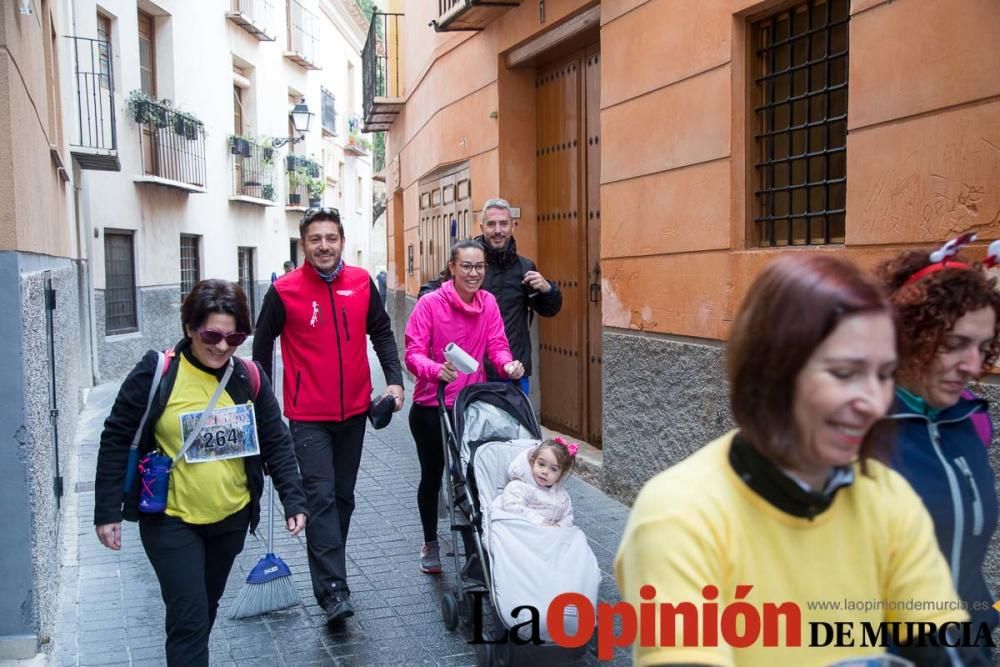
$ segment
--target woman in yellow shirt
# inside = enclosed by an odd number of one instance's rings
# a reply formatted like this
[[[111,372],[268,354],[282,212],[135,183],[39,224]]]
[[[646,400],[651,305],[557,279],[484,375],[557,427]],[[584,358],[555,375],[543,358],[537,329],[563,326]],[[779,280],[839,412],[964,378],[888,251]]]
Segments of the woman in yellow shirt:
[[[100,542],[114,551],[121,548],[121,519],[138,520],[141,541],[159,581],[166,608],[166,654],[168,665],[209,665],[208,639],[229,572],[237,555],[242,551],[247,530],[254,531],[259,521],[260,499],[264,485],[262,459],[271,475],[285,511],[287,530],[298,535],[306,524],[306,503],[291,443],[269,383],[264,373],[247,367],[252,362],[232,357],[252,329],[246,298],[239,286],[224,280],[204,280],[195,285],[180,309],[185,338],[167,355],[164,368],[156,351],[148,351],[124,381],[102,432],[95,486],[95,527]],[[140,458],[155,451],[173,459],[181,454],[187,435],[192,445],[172,466],[164,509],[154,513],[143,513],[150,507],[139,504],[141,480],[135,479],[123,493],[131,445],[153,391],[150,409],[137,446]],[[191,434],[223,380],[227,379],[206,425],[196,437]]]
[[[949,639],[967,618],[952,587],[927,511],[904,479],[874,459],[886,441],[877,423],[891,404],[896,357],[893,322],[889,306],[877,286],[852,265],[825,254],[789,253],[774,260],[753,283],[735,320],[727,351],[732,412],[738,428],[648,481],[635,502],[614,564],[622,596],[635,610],[656,611],[657,621],[644,624],[634,647],[636,665],[687,664],[730,666],[824,666],[842,660],[883,654],[892,623],[918,622],[949,628]],[[963,647],[914,646],[902,651],[921,665],[974,665],[976,657]]]

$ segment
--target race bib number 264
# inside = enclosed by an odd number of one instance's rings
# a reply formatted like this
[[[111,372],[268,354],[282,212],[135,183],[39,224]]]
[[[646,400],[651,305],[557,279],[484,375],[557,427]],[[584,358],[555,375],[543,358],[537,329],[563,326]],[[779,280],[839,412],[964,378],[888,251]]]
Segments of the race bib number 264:
[[[187,463],[197,463],[258,455],[260,454],[253,403],[215,409],[209,417],[195,441],[185,453],[184,458]],[[185,441],[196,425],[201,415],[201,411],[185,413],[180,416],[182,437]]]

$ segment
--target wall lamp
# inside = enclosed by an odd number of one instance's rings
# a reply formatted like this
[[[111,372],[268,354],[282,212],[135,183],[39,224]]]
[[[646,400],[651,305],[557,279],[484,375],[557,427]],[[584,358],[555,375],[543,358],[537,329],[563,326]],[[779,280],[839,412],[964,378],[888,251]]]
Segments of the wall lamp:
[[[19,5],[18,10],[20,14],[25,15],[31,15],[33,12],[33,0],[19,0]]]
[[[295,105],[289,115],[295,132],[300,134],[299,138],[290,137],[271,140],[273,148],[279,148],[289,143],[293,145],[302,141],[306,138],[305,136],[309,129],[314,113],[310,112],[303,97],[299,103]]]

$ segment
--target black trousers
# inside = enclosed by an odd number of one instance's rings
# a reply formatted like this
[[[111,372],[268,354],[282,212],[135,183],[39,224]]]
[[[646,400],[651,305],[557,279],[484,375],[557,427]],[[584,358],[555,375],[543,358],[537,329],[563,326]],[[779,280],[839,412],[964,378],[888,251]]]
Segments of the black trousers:
[[[202,525],[189,524],[177,518],[162,514],[141,516],[139,523],[140,538],[148,558],[159,580],[162,598],[166,606],[166,658],[169,666],[209,666],[209,637],[233,562],[243,548],[250,521],[250,505],[217,523]]]
[[[306,529],[308,559],[314,594],[320,605],[325,607],[332,594],[350,594],[346,578],[346,543],[355,502],[354,491],[362,454],[366,415],[362,413],[341,422],[314,422],[290,421],[290,429],[303,481],[309,512],[309,518]]]
[[[421,476],[417,493],[417,505],[421,520],[425,543],[437,540],[437,516],[438,500],[444,467],[443,445],[438,407],[412,404],[409,413],[409,426],[415,442],[421,470]]]

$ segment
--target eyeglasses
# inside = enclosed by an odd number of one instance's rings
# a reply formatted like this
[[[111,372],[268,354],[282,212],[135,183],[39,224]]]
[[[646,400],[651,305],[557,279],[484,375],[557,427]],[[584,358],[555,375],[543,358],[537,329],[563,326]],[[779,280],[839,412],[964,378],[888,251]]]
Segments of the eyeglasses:
[[[478,263],[474,264],[467,262],[463,262],[457,265],[463,274],[470,275],[475,272],[481,274],[485,273],[486,263]]]
[[[328,207],[321,207],[319,208],[310,208],[305,211],[302,221],[302,224],[307,224],[319,217],[332,219],[336,222],[340,222],[340,214],[338,208]]]
[[[240,332],[235,332],[227,334],[211,329],[202,328],[196,330],[201,341],[207,345],[217,345],[221,340],[225,339],[227,344],[232,347],[237,347],[243,343],[247,338],[248,334]]]

